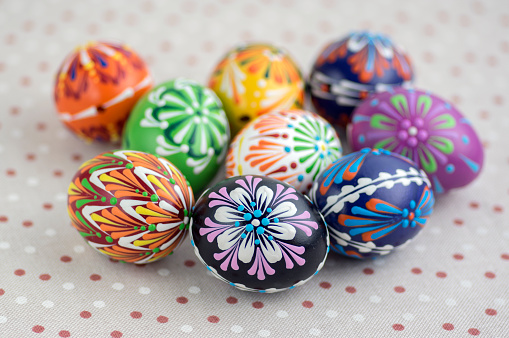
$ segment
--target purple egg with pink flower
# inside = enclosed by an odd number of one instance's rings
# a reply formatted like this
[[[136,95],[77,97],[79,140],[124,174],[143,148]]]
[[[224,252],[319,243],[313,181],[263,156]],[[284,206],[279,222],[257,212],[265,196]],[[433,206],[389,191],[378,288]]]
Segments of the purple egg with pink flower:
[[[451,189],[462,187],[473,181],[479,174],[483,165],[483,148],[478,136],[468,120],[450,103],[437,96],[425,91],[401,88],[395,88],[388,91],[371,95],[354,112],[351,124],[348,129],[348,137],[350,145],[354,151],[367,147],[380,148],[406,156],[415,162],[426,172],[432,183],[433,188],[436,193],[444,193]]]

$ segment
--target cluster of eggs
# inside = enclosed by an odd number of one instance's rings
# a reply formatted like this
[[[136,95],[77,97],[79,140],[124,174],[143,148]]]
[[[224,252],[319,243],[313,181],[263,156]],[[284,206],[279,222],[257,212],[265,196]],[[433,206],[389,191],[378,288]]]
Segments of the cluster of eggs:
[[[386,36],[369,32],[355,32],[326,46],[316,59],[307,86],[297,65],[285,50],[266,44],[246,44],[230,50],[213,70],[207,87],[186,79],[176,79],[152,87],[152,80],[144,63],[128,46],[100,42],[80,47],[65,60],[57,75],[55,98],[60,118],[76,134],[88,141],[121,141],[123,150],[103,153],[84,163],[74,177],[69,187],[68,209],[73,225],[92,247],[116,260],[141,264],[155,261],[171,253],[186,237],[189,230],[195,254],[214,276],[240,289],[261,292],[277,292],[303,284],[322,268],[329,250],[354,258],[376,258],[408,243],[423,228],[433,209],[434,195],[468,184],[480,173],[483,160],[482,145],[468,121],[449,103],[430,93],[410,88],[414,70],[407,54]],[[226,168],[226,179],[211,188],[210,183],[223,163]],[[344,156],[338,132],[345,132],[353,153]],[[306,87],[317,113],[302,110]],[[193,191],[202,193],[195,203]]]

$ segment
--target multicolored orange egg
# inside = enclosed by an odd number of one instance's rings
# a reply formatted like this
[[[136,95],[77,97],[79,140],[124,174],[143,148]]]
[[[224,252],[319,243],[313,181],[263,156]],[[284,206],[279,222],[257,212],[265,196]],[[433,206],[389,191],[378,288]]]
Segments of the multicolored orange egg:
[[[54,91],[54,97],[60,120],[72,131],[81,138],[87,141],[110,141],[114,142],[119,140],[125,122],[133,106],[143,93],[152,87],[153,81],[144,62],[135,52],[125,45],[102,42],[91,42],[85,45],[77,47],[64,61],[57,73]]]
[[[115,260],[140,264],[150,263],[169,255],[185,240],[190,222],[190,215],[194,202],[193,191],[180,171],[170,161],[143,152],[123,150],[103,153],[82,164],[69,185],[68,192],[68,213],[74,226],[91,247]]]
[[[236,134],[245,124],[256,117],[269,112],[302,107],[304,96],[304,82],[301,72],[293,60],[285,50],[266,44],[248,44],[235,48],[227,53],[215,68],[209,82],[209,86],[214,90],[223,103],[225,111],[229,119],[232,135]]]

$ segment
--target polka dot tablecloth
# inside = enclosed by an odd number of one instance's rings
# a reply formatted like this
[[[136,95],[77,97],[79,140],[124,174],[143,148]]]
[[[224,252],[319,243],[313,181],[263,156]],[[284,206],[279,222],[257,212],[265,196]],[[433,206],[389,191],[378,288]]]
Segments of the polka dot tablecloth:
[[[227,1],[58,1],[0,0],[0,337],[152,337],[186,335],[204,337],[247,336],[400,337],[509,337],[509,158],[509,93],[509,1],[361,1],[301,1],[293,0]],[[452,101],[473,123],[485,147],[485,166],[481,175],[472,185],[438,198],[435,211],[421,235],[405,249],[378,260],[357,261],[330,254],[322,271],[305,285],[279,294],[243,293],[210,276],[194,255],[189,241],[165,260],[144,266],[115,263],[93,251],[71,226],[66,210],[66,192],[69,181],[82,162],[109,149],[111,145],[85,144],[73,136],[58,120],[52,100],[54,74],[66,54],[77,44],[96,39],[119,40],[128,43],[148,62],[157,83],[182,75],[205,84],[216,62],[233,45],[242,41],[267,41],[287,48],[307,75],[322,46],[354,29],[371,29],[388,33],[409,52],[415,65],[417,85]]]

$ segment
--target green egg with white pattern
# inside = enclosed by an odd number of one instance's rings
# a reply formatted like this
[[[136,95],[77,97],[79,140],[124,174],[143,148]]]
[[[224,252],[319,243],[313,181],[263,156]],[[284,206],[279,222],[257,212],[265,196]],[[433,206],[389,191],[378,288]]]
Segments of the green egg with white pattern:
[[[224,160],[230,138],[229,124],[220,100],[213,91],[191,80],[179,78],[161,84],[155,87],[141,98],[132,111],[127,121],[124,131],[122,145],[124,149],[143,151],[164,157],[177,166],[186,177],[195,192],[203,190],[214,177]]]

